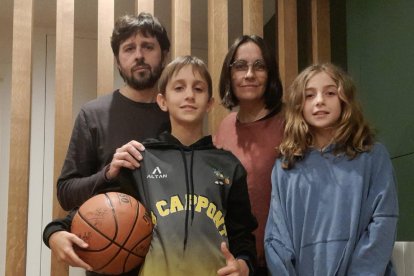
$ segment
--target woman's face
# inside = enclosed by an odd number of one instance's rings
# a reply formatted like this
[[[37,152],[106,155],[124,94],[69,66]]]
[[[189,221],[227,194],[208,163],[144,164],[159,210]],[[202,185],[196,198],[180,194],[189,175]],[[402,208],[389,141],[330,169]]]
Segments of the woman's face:
[[[263,96],[265,91],[268,77],[267,68],[260,49],[254,42],[249,41],[239,46],[235,54],[234,61],[231,65],[232,88],[235,95],[238,100],[240,105],[264,102]]]

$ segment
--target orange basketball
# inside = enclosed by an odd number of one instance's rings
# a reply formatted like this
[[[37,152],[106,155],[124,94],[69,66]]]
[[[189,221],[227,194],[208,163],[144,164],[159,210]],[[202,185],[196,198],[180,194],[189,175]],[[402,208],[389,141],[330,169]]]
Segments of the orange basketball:
[[[122,193],[110,192],[109,193],[101,194],[95,196],[86,201],[79,209],[72,220],[71,232],[75,234],[90,245],[85,249],[76,247],[75,251],[81,259],[93,267],[93,271],[105,274],[119,274],[128,272],[142,263],[148,251],[151,242],[153,225],[149,215],[143,205],[131,196]]]

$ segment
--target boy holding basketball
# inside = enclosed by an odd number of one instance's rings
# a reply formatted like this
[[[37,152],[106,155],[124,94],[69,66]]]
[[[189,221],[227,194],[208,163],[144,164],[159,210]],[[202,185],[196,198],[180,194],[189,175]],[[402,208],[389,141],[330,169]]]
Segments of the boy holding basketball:
[[[244,275],[251,273],[255,257],[255,243],[252,231],[257,227],[257,223],[251,212],[246,182],[246,172],[236,157],[227,151],[217,149],[213,146],[211,136],[203,136],[203,119],[213,104],[211,78],[204,63],[196,57],[187,56],[177,58],[164,69],[158,84],[160,94],[157,95],[157,102],[162,110],[169,113],[171,124],[171,133],[163,133],[159,138],[146,141],[140,169],[123,171],[119,179],[121,190],[138,198],[150,211],[155,226],[150,249],[141,268],[140,275],[229,275],[233,273]],[[66,241],[53,242],[57,245],[67,242],[85,246],[76,236],[68,233]],[[45,241],[52,243],[53,233],[49,237],[45,228]],[[69,225],[61,222],[62,230],[67,230]],[[59,223],[55,221],[54,228]]]

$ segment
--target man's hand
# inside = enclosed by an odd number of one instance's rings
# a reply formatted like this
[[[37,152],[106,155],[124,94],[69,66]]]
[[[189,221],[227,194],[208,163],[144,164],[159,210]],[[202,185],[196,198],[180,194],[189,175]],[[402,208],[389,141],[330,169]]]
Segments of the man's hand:
[[[121,147],[117,149],[110,164],[109,165],[109,169],[106,171],[105,176],[107,180],[112,180],[116,178],[119,174],[122,167],[124,167],[133,170],[140,167],[140,162],[143,158],[140,152],[145,150],[145,147],[140,143],[134,140],[132,140],[126,144]]]
[[[225,242],[221,242],[221,250],[226,260],[226,266],[218,270],[217,273],[218,276],[224,276],[231,275],[236,276],[240,275],[247,276],[249,275],[249,269],[247,263],[243,260],[239,259],[235,259],[233,255],[230,252]]]
[[[85,269],[92,272],[92,267],[79,258],[79,256],[74,252],[73,246],[76,245],[82,248],[87,248],[88,244],[81,239],[75,235],[69,232],[65,231],[59,231],[52,234],[49,239],[49,245],[51,249],[53,254],[56,256],[57,260],[65,263],[73,267],[80,267]]]

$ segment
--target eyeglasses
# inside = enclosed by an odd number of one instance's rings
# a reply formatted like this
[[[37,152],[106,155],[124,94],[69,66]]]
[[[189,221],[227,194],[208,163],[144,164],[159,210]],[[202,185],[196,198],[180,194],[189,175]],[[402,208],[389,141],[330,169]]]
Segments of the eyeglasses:
[[[248,71],[250,66],[252,67],[253,71],[258,72],[262,72],[267,70],[267,67],[265,62],[263,61],[265,60],[256,60],[254,63],[250,64],[245,60],[235,60],[230,66],[234,71],[239,72],[246,72]]]

